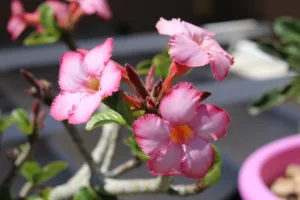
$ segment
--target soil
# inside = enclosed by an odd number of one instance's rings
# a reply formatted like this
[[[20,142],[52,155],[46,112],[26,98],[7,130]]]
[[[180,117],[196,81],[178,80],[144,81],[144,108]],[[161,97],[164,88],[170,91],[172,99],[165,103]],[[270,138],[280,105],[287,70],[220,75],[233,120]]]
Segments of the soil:
[[[271,186],[271,191],[277,195],[282,200],[300,200],[300,165],[292,164],[290,164],[286,169],[285,174],[274,181]]]

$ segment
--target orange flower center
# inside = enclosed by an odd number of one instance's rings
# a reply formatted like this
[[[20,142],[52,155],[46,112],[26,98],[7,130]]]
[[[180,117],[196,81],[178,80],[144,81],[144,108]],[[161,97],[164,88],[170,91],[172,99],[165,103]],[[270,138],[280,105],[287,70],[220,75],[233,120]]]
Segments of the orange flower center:
[[[88,89],[94,90],[97,91],[99,90],[100,82],[100,80],[94,77],[90,78],[89,78],[87,82],[87,85]]]
[[[174,142],[183,144],[187,142],[187,141],[193,137],[193,131],[186,125],[182,125],[184,126],[177,126],[174,128],[173,129],[171,135],[171,140]]]

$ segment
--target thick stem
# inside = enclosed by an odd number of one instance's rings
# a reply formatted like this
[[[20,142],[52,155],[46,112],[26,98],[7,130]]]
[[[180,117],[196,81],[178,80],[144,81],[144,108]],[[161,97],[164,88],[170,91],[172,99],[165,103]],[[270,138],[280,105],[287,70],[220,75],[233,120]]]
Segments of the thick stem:
[[[61,41],[65,43],[69,50],[73,51],[77,51],[75,50],[78,49],[78,47],[70,32],[68,31],[62,30],[62,32]]]
[[[21,199],[24,199],[29,196],[33,189],[34,189],[34,185],[32,183],[28,182],[26,182],[23,187],[22,187],[20,191],[19,196]]]
[[[111,178],[115,178],[120,176],[127,172],[140,166],[142,163],[139,159],[135,157],[121,164],[112,170],[107,172],[105,175],[107,177]]]
[[[91,155],[86,149],[83,144],[83,140],[77,130],[75,126],[70,124],[65,120],[64,119],[63,124],[69,135],[73,141],[79,151],[84,158],[91,172],[91,179],[96,181],[95,185],[102,185],[104,184],[103,179],[104,179],[103,175],[98,172],[97,167]]]

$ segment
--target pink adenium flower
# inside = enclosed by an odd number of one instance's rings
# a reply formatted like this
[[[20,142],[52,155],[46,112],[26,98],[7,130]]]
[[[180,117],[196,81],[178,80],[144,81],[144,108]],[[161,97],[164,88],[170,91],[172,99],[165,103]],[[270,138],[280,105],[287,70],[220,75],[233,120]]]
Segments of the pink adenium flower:
[[[169,53],[173,60],[183,65],[190,67],[198,67],[203,66],[209,63],[211,67],[213,75],[218,81],[222,81],[227,75],[230,67],[234,62],[234,58],[225,51],[214,39],[215,34],[211,32],[186,22],[182,21],[179,19],[173,19],[169,21],[164,19],[165,18],[161,18],[156,25],[158,32],[163,35],[167,35],[171,36],[169,44]]]
[[[205,176],[208,171],[212,166],[214,162],[215,155],[214,151],[208,142],[212,140],[216,140],[226,135],[227,126],[230,121],[228,114],[223,110],[215,105],[207,104],[198,104],[206,94],[199,91],[191,84],[187,82],[181,82],[172,88],[162,100],[159,109],[161,117],[154,114],[145,114],[133,123],[133,132],[138,143],[144,152],[151,157],[148,163],[149,171],[154,174],[161,175],[174,175],[181,174],[190,178],[201,178]]]
[[[76,1],[79,3],[81,9],[88,15],[96,14],[106,20],[108,20],[112,18],[112,13],[109,5],[107,1],[108,0],[73,0]]]
[[[84,56],[80,53],[76,52],[68,52],[64,54],[61,59],[61,63],[59,75],[59,86],[61,90],[58,96],[53,101],[50,111],[51,116],[57,120],[63,120],[68,119],[69,123],[74,124],[80,124],[88,121],[93,113],[99,106],[103,98],[111,95],[119,89],[121,77],[121,71],[110,58],[112,56],[113,44],[113,39],[109,38],[103,44],[96,47],[91,50]]]
[[[40,22],[39,10],[38,9],[32,13],[29,13],[25,12],[24,7],[20,0],[13,0],[11,4],[11,16],[8,23],[7,28],[8,32],[12,35],[12,40],[16,40],[19,36],[25,29],[28,25],[29,26],[35,27],[37,32],[42,32],[43,28]],[[67,24],[68,22],[68,4],[54,0],[47,0],[45,3],[50,6],[54,10],[56,18],[59,26],[63,26]]]

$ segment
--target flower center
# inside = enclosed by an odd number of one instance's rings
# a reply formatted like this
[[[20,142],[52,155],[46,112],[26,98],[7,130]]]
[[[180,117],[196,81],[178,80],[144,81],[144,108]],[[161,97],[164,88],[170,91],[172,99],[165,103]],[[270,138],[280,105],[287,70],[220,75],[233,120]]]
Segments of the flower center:
[[[89,78],[87,82],[87,85],[88,89],[94,90],[98,91],[99,89],[100,84],[100,80],[95,77],[91,77],[93,78]]]
[[[183,144],[187,142],[187,141],[193,137],[193,131],[186,125],[182,125],[184,126],[177,126],[174,128],[173,129],[171,135],[171,140],[174,142]]]

